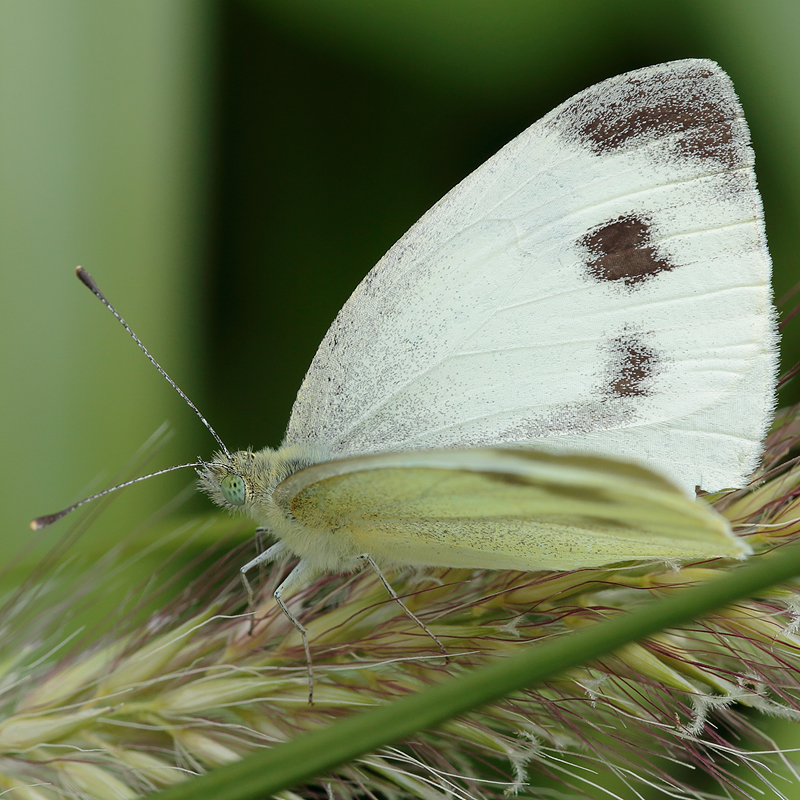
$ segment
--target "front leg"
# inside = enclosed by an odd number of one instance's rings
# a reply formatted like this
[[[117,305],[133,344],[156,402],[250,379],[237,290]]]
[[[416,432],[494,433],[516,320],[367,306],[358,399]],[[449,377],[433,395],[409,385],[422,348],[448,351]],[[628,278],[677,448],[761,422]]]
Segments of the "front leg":
[[[301,636],[306,658],[307,665],[309,690],[308,699],[309,704],[313,705],[313,674],[311,657],[306,628],[302,624],[290,611],[281,597],[285,591],[307,586],[321,571],[311,566],[302,559],[276,589],[273,596],[285,615],[299,632]]]
[[[288,551],[285,543],[281,541],[271,546],[266,550],[260,553],[240,568],[240,575],[247,594],[249,607],[253,608],[255,604],[255,596],[250,583],[247,579],[246,574],[255,567],[274,561]],[[257,535],[264,530],[265,529],[257,529]]]
[[[313,705],[313,675],[311,658],[306,629],[288,608],[281,596],[287,591],[308,585],[320,571],[313,568],[305,561],[301,560],[275,590],[273,596],[282,611],[301,635],[307,664],[309,689],[309,703]],[[289,551],[285,543],[280,541],[258,555],[240,568],[241,577],[249,598],[249,603],[251,607],[255,605],[255,595],[245,574],[257,566],[272,562]],[[261,532],[265,529],[258,529],[257,533]]]

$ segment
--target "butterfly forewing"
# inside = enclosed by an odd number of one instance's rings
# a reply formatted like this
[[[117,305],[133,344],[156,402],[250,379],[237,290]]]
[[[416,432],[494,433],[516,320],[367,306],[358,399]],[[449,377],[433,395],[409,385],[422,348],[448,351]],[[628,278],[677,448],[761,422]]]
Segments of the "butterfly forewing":
[[[633,466],[600,459],[485,448],[465,450],[426,451],[368,456],[323,463],[295,473],[277,486],[274,498],[283,511],[310,529],[324,531],[354,553],[367,552],[384,562],[438,566],[530,569],[570,569],[630,560],[704,558],[716,556],[740,557],[748,550],[732,535],[724,519],[654,475]]]
[[[710,490],[741,484],[754,467],[773,406],[776,362],[769,261],[746,124],[729,79],[713,62],[692,60],[656,66],[619,76],[584,90],[529,128],[447,195],[404,236],[366,277],[340,312],[318,350],[293,409],[285,444],[313,442],[335,457],[385,451],[523,443],[554,451],[590,452],[637,460],[666,474],[690,492],[698,484]]]

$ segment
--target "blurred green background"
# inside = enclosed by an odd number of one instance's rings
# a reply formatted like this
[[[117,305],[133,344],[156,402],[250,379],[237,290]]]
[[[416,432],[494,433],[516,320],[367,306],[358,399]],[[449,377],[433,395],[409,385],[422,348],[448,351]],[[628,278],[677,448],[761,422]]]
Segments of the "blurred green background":
[[[27,530],[30,517],[55,510],[137,469],[136,450],[167,420],[175,435],[150,461],[151,469],[212,454],[214,442],[103,308],[72,276],[76,264],[87,268],[158,359],[202,409],[230,449],[279,444],[293,398],[317,345],[341,304],[375,261],[432,203],[533,120],[583,87],[628,69],[691,55],[714,58],[733,76],[752,129],[779,298],[800,279],[800,5],[792,0],[637,3],[620,0],[458,0],[292,0],[211,2],[207,0],[4,0],[0,5],[0,389],[3,588],[18,584],[47,549],[64,538],[67,520],[35,536]],[[189,471],[149,482],[118,496],[67,553],[77,566],[119,544],[119,530],[130,531],[127,553],[152,544],[165,529],[151,517],[193,481]],[[144,581],[164,556],[157,550],[114,579],[119,593]],[[784,332],[784,368],[800,359],[800,336],[795,323]],[[209,511],[203,499],[188,499],[183,512]],[[185,553],[200,551],[214,531],[203,534]],[[792,384],[781,394],[784,403],[798,399]]]

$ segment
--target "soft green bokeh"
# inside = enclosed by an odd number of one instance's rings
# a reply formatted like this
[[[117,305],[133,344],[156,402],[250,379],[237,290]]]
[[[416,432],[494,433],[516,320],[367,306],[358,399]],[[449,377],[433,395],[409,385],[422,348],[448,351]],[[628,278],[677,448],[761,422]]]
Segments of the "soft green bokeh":
[[[203,269],[204,214],[207,203],[207,140],[212,44],[209,6],[197,1],[128,0],[112,3],[94,0],[55,4],[38,0],[13,0],[0,4],[0,368],[3,390],[0,394],[2,517],[1,560],[34,540],[27,526],[31,517],[55,510],[102,486],[124,468],[139,446],[168,418],[177,421],[178,441],[157,457],[167,463],[197,448],[191,443],[195,429],[184,408],[101,305],[74,277],[75,265],[85,265],[169,369],[179,374],[187,390],[199,389],[197,304]],[[141,519],[141,508],[157,509],[191,478],[187,475],[177,481],[155,481],[122,498],[86,539],[86,546],[108,547],[107,532]],[[65,530],[64,523],[38,538],[52,543]]]

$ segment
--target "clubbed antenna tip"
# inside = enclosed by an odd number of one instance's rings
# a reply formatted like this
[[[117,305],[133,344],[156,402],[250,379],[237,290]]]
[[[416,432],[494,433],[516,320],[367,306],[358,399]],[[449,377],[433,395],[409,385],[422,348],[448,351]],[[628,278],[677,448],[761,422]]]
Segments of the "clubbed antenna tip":
[[[69,508],[56,513],[41,516],[34,519],[30,522],[30,529],[33,531],[37,531],[52,524],[60,519],[67,514],[73,509]]]
[[[102,295],[99,288],[90,274],[82,267],[78,266],[76,269],[76,275],[92,292],[98,296]]]

